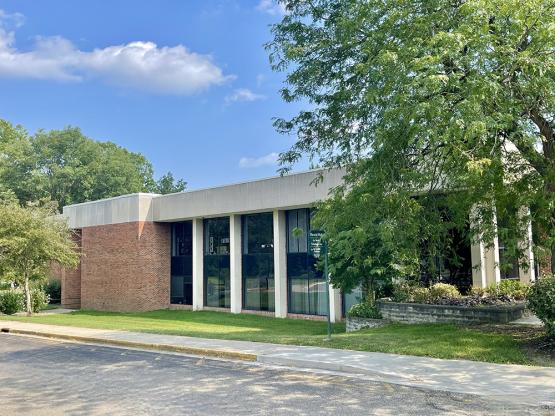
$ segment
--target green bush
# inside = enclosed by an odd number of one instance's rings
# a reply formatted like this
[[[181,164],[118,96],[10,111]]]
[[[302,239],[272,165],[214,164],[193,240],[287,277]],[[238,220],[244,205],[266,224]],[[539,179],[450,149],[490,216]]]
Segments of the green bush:
[[[480,297],[484,297],[488,295],[487,291],[485,288],[477,286],[473,286],[470,291],[470,296]]]
[[[401,281],[393,283],[392,294],[392,300],[396,302],[411,302],[413,297],[413,293],[415,289],[420,287],[416,282],[408,281]]]
[[[353,305],[348,312],[348,317],[354,317],[376,319],[381,319],[382,315],[376,305],[373,305],[367,302],[357,304]]]
[[[430,302],[431,298],[431,293],[429,288],[425,287],[414,286],[410,291],[410,297],[409,301],[411,302],[418,303],[426,303]]]
[[[47,295],[48,295],[51,302],[59,302],[61,299],[61,285],[60,281],[56,280],[51,280],[53,281],[49,281],[45,287],[45,291]]]
[[[31,304],[33,313],[37,313],[46,308],[49,302],[49,297],[47,293],[41,289],[37,288],[35,289],[31,289]]]
[[[487,294],[493,297],[505,296],[509,296],[517,300],[525,300],[529,290],[529,286],[517,280],[501,280],[499,283],[492,285],[485,289]]]
[[[548,336],[555,338],[555,276],[549,276],[541,279],[531,286],[528,293],[528,306],[534,313],[544,324]]]
[[[19,312],[23,310],[25,305],[23,291],[11,289],[7,290],[0,291],[0,312],[9,315]]]
[[[459,290],[454,286],[449,284],[441,283],[436,283],[430,287],[429,293],[430,299],[432,302],[439,299],[457,299],[461,297]]]

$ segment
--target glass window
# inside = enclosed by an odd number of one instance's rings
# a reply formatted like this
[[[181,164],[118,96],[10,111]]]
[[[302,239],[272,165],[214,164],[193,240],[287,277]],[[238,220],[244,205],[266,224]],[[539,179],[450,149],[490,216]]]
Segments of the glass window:
[[[229,217],[224,218],[208,219],[204,221],[204,242],[205,246],[204,255],[204,280],[205,306],[218,307],[230,308],[230,261],[229,257],[230,249],[230,230]]]
[[[317,315],[325,315],[327,312],[325,279],[322,272],[316,268],[316,260],[313,255],[308,252],[308,238],[310,231],[310,225],[311,209],[300,209],[287,211],[287,272],[289,296],[288,308],[290,313]]]
[[[188,222],[172,223],[171,273],[170,294],[170,302],[173,304],[183,304],[192,305],[192,221],[186,221]]]
[[[245,309],[271,311],[275,311],[274,268],[273,243],[273,217],[272,213],[263,213],[261,214],[244,215],[242,218],[242,242],[243,246],[242,261],[243,285],[243,304]]]

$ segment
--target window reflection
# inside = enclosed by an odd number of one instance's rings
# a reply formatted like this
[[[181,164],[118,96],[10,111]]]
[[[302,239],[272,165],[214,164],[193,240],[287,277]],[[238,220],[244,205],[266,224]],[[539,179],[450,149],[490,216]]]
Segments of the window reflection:
[[[326,295],[326,285],[323,273],[316,268],[316,260],[312,254],[308,252],[308,241],[310,230],[311,209],[299,209],[287,211],[287,272],[289,296],[288,308],[290,313],[317,315],[323,315],[327,314]]]
[[[173,304],[181,304],[192,305],[192,221],[186,221],[172,224],[171,255],[171,273],[170,296],[170,302]]]
[[[274,311],[275,307],[273,237],[273,218],[272,213],[262,213],[260,214],[243,215],[242,220],[242,239],[243,247],[242,262],[243,284],[243,304],[245,309],[257,310]]]
[[[229,257],[230,243],[230,238],[229,217],[224,218],[206,219],[204,222],[204,280],[205,306],[230,308],[230,261]]]

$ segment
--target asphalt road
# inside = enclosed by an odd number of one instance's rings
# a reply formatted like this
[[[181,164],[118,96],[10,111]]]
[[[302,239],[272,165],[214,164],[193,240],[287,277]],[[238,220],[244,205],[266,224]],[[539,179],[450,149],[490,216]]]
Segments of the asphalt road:
[[[61,342],[4,334],[0,334],[0,415],[245,415],[442,415],[446,414],[461,415],[550,415],[554,412],[544,408],[532,408],[513,403],[494,401],[481,397],[422,390],[331,374],[315,374],[246,363],[203,359],[182,356]]]

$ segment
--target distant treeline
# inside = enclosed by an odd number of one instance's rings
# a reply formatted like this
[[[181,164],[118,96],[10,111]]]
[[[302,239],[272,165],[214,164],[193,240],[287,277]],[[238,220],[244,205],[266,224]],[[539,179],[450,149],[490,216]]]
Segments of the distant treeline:
[[[167,193],[183,191],[187,184],[181,179],[176,181],[170,171],[155,181],[153,165],[141,154],[132,152],[111,142],[96,141],[85,136],[78,127],[68,127],[61,130],[39,131],[31,136],[22,126],[14,126],[7,121],[0,119],[0,198],[17,198],[22,205],[32,202],[47,200],[56,201],[59,210],[66,205],[137,192]]]

